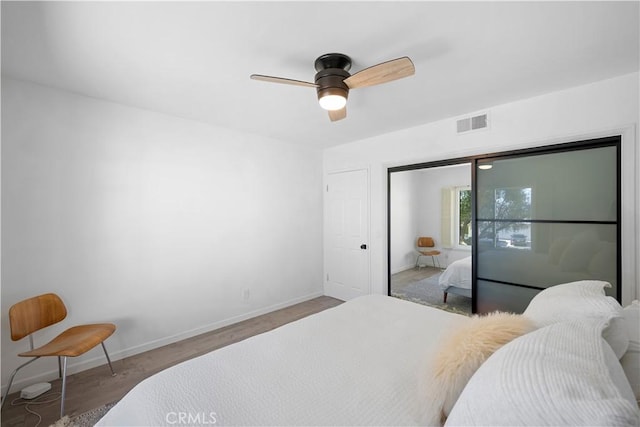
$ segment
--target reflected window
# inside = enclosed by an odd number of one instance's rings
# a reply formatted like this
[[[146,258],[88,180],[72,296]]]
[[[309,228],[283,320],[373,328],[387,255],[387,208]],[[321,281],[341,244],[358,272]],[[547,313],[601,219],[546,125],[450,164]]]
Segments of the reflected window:
[[[510,187],[508,188],[498,188],[485,191],[481,195],[479,218],[487,220],[479,230],[479,243],[481,247],[531,249],[531,224],[521,220],[530,220],[532,216],[532,187]]]
[[[469,247],[472,245],[472,217],[471,194],[471,190],[470,186],[466,186],[462,187],[456,187],[456,210],[455,221],[456,241],[458,246]]]

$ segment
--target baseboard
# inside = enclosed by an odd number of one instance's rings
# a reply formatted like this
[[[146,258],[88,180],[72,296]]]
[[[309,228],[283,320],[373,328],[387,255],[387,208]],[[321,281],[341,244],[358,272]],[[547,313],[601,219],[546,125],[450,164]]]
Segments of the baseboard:
[[[109,352],[112,362],[118,360],[135,355],[218,329],[236,323],[281,309],[319,297],[325,294],[320,291],[266,307],[258,309],[187,331],[132,347],[115,352]],[[72,357],[68,359],[67,376],[80,372],[99,366],[106,365],[106,361],[101,351],[99,356],[75,361]],[[58,378],[58,370],[54,369],[34,376],[23,378],[16,378],[12,385],[14,392],[34,383],[52,381]],[[7,384],[3,384],[1,388],[1,392],[4,396]],[[105,366],[107,374],[109,367]],[[108,340],[106,344],[108,350]]]
[[[269,306],[216,322],[181,333],[140,345],[119,351],[114,354],[115,361],[123,358],[132,356],[147,351],[183,340],[227,326],[284,308],[318,297],[323,296],[324,292],[318,292],[304,296],[296,298],[280,303]]]
[[[408,270],[415,268],[415,264],[410,264],[412,265],[406,265],[395,269],[391,271],[392,276],[394,274],[395,274]]]

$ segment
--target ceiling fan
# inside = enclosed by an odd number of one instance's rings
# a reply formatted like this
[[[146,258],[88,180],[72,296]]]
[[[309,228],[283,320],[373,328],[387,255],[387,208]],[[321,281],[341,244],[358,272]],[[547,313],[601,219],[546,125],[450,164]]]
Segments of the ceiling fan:
[[[346,103],[350,89],[376,85],[388,82],[413,75],[415,71],[414,63],[406,56],[378,64],[362,70],[352,75],[349,72],[352,62],[349,56],[338,53],[329,53],[316,58],[314,65],[317,72],[315,76],[315,83],[285,78],[254,74],[249,77],[256,80],[316,88],[319,103],[322,108],[327,110],[331,121],[340,120],[346,118]]]

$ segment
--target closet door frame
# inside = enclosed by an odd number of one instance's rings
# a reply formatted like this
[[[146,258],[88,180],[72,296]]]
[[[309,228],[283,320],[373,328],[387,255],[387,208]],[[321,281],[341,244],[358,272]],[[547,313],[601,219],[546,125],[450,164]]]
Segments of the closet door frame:
[[[616,167],[617,175],[616,220],[617,224],[616,237],[617,256],[616,261],[616,298],[620,303],[624,298],[622,284],[622,261],[625,256],[622,252],[623,248],[622,235],[623,222],[622,213],[622,200],[623,196],[622,181],[622,162],[629,168],[630,163],[635,163],[635,147],[630,147],[635,139],[629,128],[622,128],[607,133],[611,136],[606,136],[540,146],[453,158],[392,167],[387,168],[387,290],[387,294],[391,296],[391,243],[391,220],[391,174],[396,172],[413,170],[466,163],[471,163],[472,213],[473,244],[472,249],[472,312],[477,313],[477,260],[478,252],[477,207],[477,167],[479,163],[494,159],[529,156],[542,154],[566,152],[609,146],[617,146]],[[634,191],[627,189],[623,191],[627,196]],[[628,228],[632,225],[627,218],[626,223]],[[624,161],[621,156],[631,156]],[[626,248],[633,246],[627,243]],[[640,270],[640,266],[634,268]]]

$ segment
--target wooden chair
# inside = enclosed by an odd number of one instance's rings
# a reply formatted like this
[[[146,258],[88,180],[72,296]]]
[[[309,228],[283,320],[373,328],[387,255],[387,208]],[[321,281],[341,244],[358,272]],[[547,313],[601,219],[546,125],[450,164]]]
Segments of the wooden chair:
[[[433,267],[436,267],[436,261],[437,263],[437,268],[441,268],[438,257],[442,253],[438,250],[432,249],[435,247],[435,243],[432,237],[419,237],[416,244],[417,248],[418,254],[416,261],[415,267],[419,267],[419,263],[420,257],[425,256],[432,256]]]
[[[21,357],[32,357],[34,358],[21,365],[12,373],[1,404],[5,403],[15,376],[19,370],[41,357],[50,356],[58,356],[59,375],[62,379],[60,417],[64,417],[64,411],[66,384],[67,357],[75,357],[85,353],[99,344],[101,344],[113,376],[116,376],[103,341],[115,332],[116,326],[110,323],[81,325],[70,328],[60,334],[48,343],[38,348],[34,348],[32,333],[61,321],[67,316],[67,311],[63,302],[56,294],[48,293],[21,301],[13,305],[9,311],[9,317],[12,341],[17,341],[28,335],[31,350],[17,355]]]

